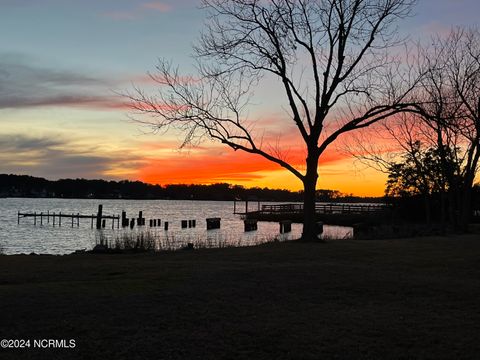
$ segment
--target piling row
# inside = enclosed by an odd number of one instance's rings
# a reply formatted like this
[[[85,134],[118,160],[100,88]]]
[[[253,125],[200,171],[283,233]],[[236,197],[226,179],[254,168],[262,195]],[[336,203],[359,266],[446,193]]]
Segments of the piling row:
[[[87,218],[91,220],[91,229],[95,219],[97,229],[101,229],[106,227],[106,220],[110,218],[113,230],[116,222],[118,229],[121,223],[122,228],[129,227],[133,229],[136,225],[140,227],[146,225],[146,220],[143,216],[143,212],[139,210],[138,217],[134,218],[127,218],[126,211],[122,211],[121,216],[115,216],[103,215],[103,205],[99,204],[97,214],[88,215],[74,214],[50,213],[49,211],[46,213],[41,212],[25,213],[18,212],[17,222],[20,224],[20,218],[25,217],[33,217],[34,221],[34,225],[37,225],[37,217],[40,222],[40,226],[43,226],[44,217],[49,224],[52,219],[52,224],[55,228],[56,225],[61,226],[62,222],[62,218],[71,218],[71,227],[80,227],[80,218]],[[258,229],[257,219],[244,219],[244,232],[255,231]],[[207,230],[220,229],[221,218],[206,218],[206,226]],[[286,233],[291,232],[291,227],[292,221],[288,220],[283,220],[279,222],[280,228],[280,233]],[[180,224],[182,229],[191,228],[196,228],[196,219],[181,220]],[[149,219],[149,228],[161,227],[162,223],[161,219]],[[323,223],[320,222],[316,224],[316,230],[319,235],[323,232]],[[169,222],[164,220],[163,225],[165,231],[169,230]]]

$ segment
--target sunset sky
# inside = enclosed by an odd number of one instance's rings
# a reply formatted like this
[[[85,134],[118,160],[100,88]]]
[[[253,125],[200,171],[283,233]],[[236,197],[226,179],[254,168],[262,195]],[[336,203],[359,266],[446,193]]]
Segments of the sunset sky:
[[[172,132],[153,134],[129,120],[125,99],[116,94],[132,88],[133,84],[149,89],[152,85],[145,73],[154,70],[158,58],[170,59],[187,71],[192,70],[191,48],[202,28],[205,18],[197,0],[155,1],[123,0],[0,0],[0,173],[26,174],[50,179],[78,178],[130,179],[162,184],[175,183],[203,183],[226,182],[244,185],[298,190],[302,185],[294,176],[262,158],[235,151],[206,141],[196,148],[178,151],[182,135]],[[385,175],[359,165],[338,144],[328,151],[320,162],[318,188],[327,188],[360,195],[383,195]],[[414,16],[401,24],[403,31],[415,38],[428,39],[434,32],[448,32],[452,25],[477,25],[480,8],[479,0],[419,0]],[[303,155],[297,151],[295,127],[287,121],[281,108],[264,105],[284,96],[273,87],[257,100],[260,105],[251,109],[251,115],[265,131],[270,142],[282,139],[287,155],[293,163],[302,163]]]

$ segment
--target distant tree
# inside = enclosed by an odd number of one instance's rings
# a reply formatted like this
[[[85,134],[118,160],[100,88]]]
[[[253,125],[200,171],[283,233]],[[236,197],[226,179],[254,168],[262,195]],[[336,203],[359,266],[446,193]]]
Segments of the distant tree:
[[[434,40],[432,45],[421,53],[425,74],[422,81],[418,98],[420,109],[419,113],[424,123],[430,126],[440,157],[444,177],[450,185],[448,191],[450,218],[456,227],[465,231],[471,216],[471,194],[478,168],[480,156],[480,33],[478,29],[455,28],[447,37],[438,37]],[[456,166],[452,167],[450,163],[449,154],[444,150],[453,146],[456,148],[455,157]]]
[[[432,196],[444,191],[445,184],[443,180],[444,174],[444,160],[441,156],[445,156],[446,160],[451,168],[456,167],[455,158],[455,149],[444,149],[440,150],[436,147],[425,149],[422,148],[421,143],[417,140],[409,151],[404,153],[400,162],[394,162],[388,165],[388,178],[385,193],[386,197],[410,197],[418,195],[423,198],[425,207],[425,219],[427,223],[431,223],[431,210]],[[451,184],[447,184],[447,188],[451,186]]]
[[[448,222],[458,230],[465,230],[472,213],[471,204],[471,192],[478,170],[480,155],[480,32],[476,29],[455,28],[448,35],[435,37],[428,46],[419,46],[416,64],[416,72],[421,75],[415,90],[411,94],[411,101],[416,105],[409,108],[410,113],[399,116],[387,126],[380,128],[378,132],[395,143],[398,151],[383,148],[376,148],[362,138],[357,139],[355,150],[361,160],[367,160],[369,164],[386,173],[398,172],[401,167],[398,163],[399,153],[405,161],[405,153],[412,159],[416,159],[418,155],[435,154],[437,171],[432,172],[435,174],[440,200],[441,223]],[[419,172],[411,175],[418,181],[425,175],[419,166],[406,168]],[[408,176],[398,177],[403,180],[407,180]],[[423,189],[429,188],[424,184]]]
[[[318,166],[322,154],[342,134],[368,126],[405,109],[406,95],[412,89],[402,83],[406,75],[401,73],[399,63],[390,55],[393,47],[400,44],[395,25],[396,21],[409,15],[416,0],[204,0],[203,5],[209,14],[208,23],[195,48],[198,72],[197,76],[185,76],[168,61],[161,60],[157,67],[158,73],[150,76],[161,86],[158,96],[151,96],[140,88],[127,95],[133,100],[133,108],[144,114],[152,115],[154,120],[138,120],[159,129],[178,128],[186,134],[182,145],[193,144],[205,138],[215,140],[234,149],[260,155],[286,169],[302,181],[304,189],[304,217],[302,239],[317,239],[315,223],[315,193],[318,176]],[[275,81],[283,91],[291,123],[296,125],[306,156],[303,170],[291,165],[282,146],[266,142],[263,132],[250,121],[248,111],[255,87],[264,79]]]

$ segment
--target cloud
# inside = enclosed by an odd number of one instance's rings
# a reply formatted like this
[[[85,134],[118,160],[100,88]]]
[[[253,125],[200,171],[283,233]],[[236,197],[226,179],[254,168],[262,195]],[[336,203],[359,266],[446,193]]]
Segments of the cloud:
[[[0,173],[29,174],[53,179],[70,177],[95,178],[101,177],[114,178],[122,178],[134,174],[137,168],[144,165],[142,158],[125,150],[116,152],[100,153],[97,148],[76,142],[56,134],[42,135],[43,136],[19,134],[0,134]]]
[[[142,7],[146,9],[155,10],[159,11],[160,12],[169,12],[172,8],[172,6],[168,4],[161,2],[148,2],[150,3],[146,3],[142,4]]]
[[[13,108],[24,108],[40,106],[71,106],[90,107],[98,109],[125,109],[124,99],[113,94],[110,89],[115,85],[115,81],[109,78],[84,74],[80,72],[61,70],[38,66],[34,60],[22,54],[0,54],[0,109]]]
[[[108,11],[100,15],[115,20],[134,20],[143,18],[146,16],[150,15],[154,12],[166,13],[173,10],[173,6],[164,2],[154,1],[156,2],[149,2],[143,3],[134,8],[127,10],[122,10],[120,11],[116,10]]]

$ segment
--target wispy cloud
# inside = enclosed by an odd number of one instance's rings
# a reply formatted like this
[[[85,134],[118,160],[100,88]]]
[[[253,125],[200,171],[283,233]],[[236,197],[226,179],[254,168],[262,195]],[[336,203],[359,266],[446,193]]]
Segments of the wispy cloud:
[[[142,18],[155,12],[166,13],[172,11],[173,9],[172,5],[164,2],[154,1],[156,2],[150,2],[142,3],[135,7],[128,10],[114,10],[103,13],[102,16],[116,20],[134,20]]]
[[[133,175],[137,168],[143,165],[142,158],[126,151],[102,153],[96,148],[61,136],[57,134],[33,135],[5,133],[0,135],[0,173],[29,174],[45,177],[52,179],[70,177],[99,178],[97,177],[117,178],[116,174]]]
[[[172,10],[172,6],[168,4],[161,2],[148,2],[150,3],[146,3],[142,4],[142,7],[146,9],[155,10],[159,11],[160,12],[168,12]]]
[[[22,108],[46,106],[91,107],[97,109],[125,109],[124,99],[114,95],[110,89],[116,85],[115,81],[105,78],[84,74],[80,72],[61,70],[38,66],[35,61],[22,54],[0,54],[0,109],[13,108]]]

